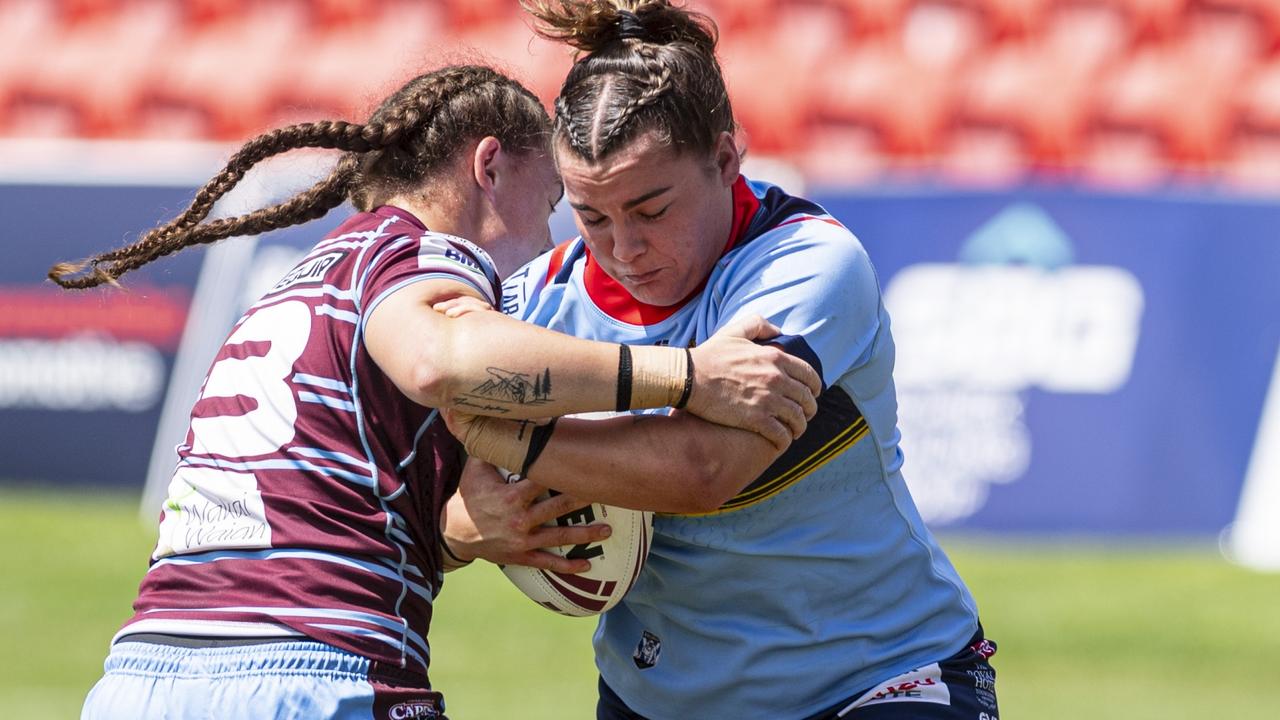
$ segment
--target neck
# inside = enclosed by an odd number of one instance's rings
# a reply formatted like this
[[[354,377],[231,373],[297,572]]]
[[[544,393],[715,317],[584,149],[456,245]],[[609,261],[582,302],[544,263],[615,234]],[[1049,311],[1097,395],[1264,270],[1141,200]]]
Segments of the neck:
[[[479,228],[475,218],[470,217],[449,197],[441,201],[428,201],[425,193],[411,195],[403,194],[395,196],[387,200],[386,204],[398,207],[412,214],[430,230],[469,239],[477,237]]]

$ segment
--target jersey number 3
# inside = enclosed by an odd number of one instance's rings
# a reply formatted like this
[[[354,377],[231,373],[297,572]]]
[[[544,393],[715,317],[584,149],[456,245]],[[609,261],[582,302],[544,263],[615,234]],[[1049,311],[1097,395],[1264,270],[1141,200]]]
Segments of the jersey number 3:
[[[310,337],[312,314],[307,304],[295,300],[261,308],[253,312],[228,338],[211,369],[196,404],[192,420],[192,448],[195,452],[241,458],[272,453],[293,439],[297,410],[293,389],[288,380]]]

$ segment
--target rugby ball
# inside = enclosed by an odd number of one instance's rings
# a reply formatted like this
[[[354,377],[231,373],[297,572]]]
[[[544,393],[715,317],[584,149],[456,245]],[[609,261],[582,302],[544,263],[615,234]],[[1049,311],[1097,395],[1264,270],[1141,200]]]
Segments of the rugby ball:
[[[545,608],[564,615],[581,617],[600,614],[615,606],[631,588],[644,566],[651,544],[653,513],[595,503],[555,519],[554,523],[561,526],[606,523],[613,529],[610,537],[601,542],[584,545],[549,548],[546,550],[564,557],[589,559],[592,569],[580,574],[561,573],[523,566],[509,565],[502,566],[502,571],[511,582],[528,597]],[[499,469],[508,482],[522,482],[522,476]]]

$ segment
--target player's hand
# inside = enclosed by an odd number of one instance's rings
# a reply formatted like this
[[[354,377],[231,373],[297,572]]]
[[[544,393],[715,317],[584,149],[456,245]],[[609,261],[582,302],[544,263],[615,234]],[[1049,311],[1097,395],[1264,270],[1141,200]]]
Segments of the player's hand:
[[[821,377],[808,363],[773,346],[757,344],[780,335],[780,329],[756,314],[736,319],[703,343],[691,350],[694,362],[694,385],[686,410],[709,421],[758,433],[769,440],[780,449],[784,449],[803,433],[817,409],[816,397],[821,393]]]
[[[440,411],[448,429],[453,436],[465,444],[468,435],[477,419],[476,415],[452,408],[441,408]]]
[[[443,535],[450,551],[463,561],[480,558],[499,564],[523,565],[563,573],[579,573],[590,569],[589,561],[581,559],[571,560],[541,549],[550,547],[589,544],[603,540],[609,536],[612,528],[603,524],[563,527],[543,527],[544,523],[590,504],[563,494],[537,499],[547,489],[527,479],[508,484],[495,468],[487,463],[472,459],[465,465],[457,492],[449,499],[441,517]]]
[[[462,295],[434,304],[433,309],[451,319],[461,317],[472,312],[496,311],[494,307],[484,300],[468,295]]]

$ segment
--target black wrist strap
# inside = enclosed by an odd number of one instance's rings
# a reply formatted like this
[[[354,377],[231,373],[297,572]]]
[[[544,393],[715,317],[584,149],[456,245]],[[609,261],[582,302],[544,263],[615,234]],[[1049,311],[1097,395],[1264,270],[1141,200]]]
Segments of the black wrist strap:
[[[472,561],[465,561],[458,557],[450,548],[446,539],[441,535],[440,545],[444,553],[461,565],[469,564]]]
[[[681,410],[686,407],[690,398],[693,387],[694,377],[694,365],[690,347],[685,349],[687,362],[685,383],[680,398],[674,407]]]
[[[554,431],[558,418],[553,418],[548,424],[535,427],[531,435],[529,447],[520,472],[521,476],[527,477],[531,467],[546,447]]]
[[[633,377],[632,355],[628,345],[620,343],[619,362],[617,385],[616,412],[625,412],[631,409]]]

